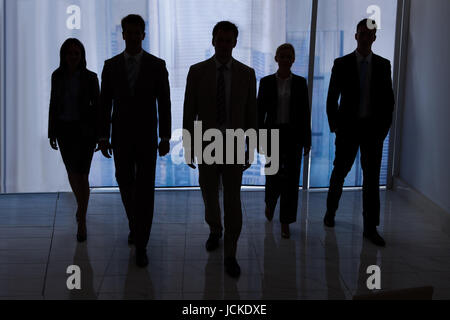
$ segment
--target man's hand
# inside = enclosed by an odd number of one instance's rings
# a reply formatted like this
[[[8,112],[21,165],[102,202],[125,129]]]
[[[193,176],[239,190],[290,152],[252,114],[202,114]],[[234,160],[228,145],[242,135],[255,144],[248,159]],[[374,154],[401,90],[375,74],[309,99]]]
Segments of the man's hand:
[[[304,156],[306,156],[310,153],[311,147],[312,146],[307,146],[309,147],[304,147]]]
[[[169,153],[170,149],[170,142],[167,140],[161,140],[158,147],[159,150],[159,154],[161,157],[164,156]]]
[[[104,157],[108,158],[112,158],[111,157],[113,153],[111,144],[106,140],[102,140],[100,141],[99,141],[97,149],[94,151],[96,152],[100,150]]]
[[[49,140],[51,148],[55,150],[58,150],[57,142],[56,138],[50,138]]]
[[[192,154],[190,163],[186,164],[193,169],[196,169],[196,166],[194,165],[195,161],[195,156],[193,155]]]
[[[246,171],[251,165],[249,158],[249,153],[247,150],[245,153],[245,164],[243,166],[243,171]]]

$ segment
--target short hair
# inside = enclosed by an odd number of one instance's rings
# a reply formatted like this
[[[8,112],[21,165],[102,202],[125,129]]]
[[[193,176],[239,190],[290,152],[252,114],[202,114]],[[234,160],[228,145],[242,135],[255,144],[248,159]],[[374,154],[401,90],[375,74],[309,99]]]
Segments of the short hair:
[[[358,32],[360,28],[364,26],[365,27],[370,30],[375,30],[375,34],[376,33],[377,27],[376,21],[372,19],[364,18],[366,19],[361,20],[357,25],[356,32]]]
[[[125,31],[127,25],[132,24],[137,25],[142,28],[141,29],[144,34],[145,30],[145,22],[143,18],[139,15],[135,14],[131,14],[123,18],[121,22],[122,30]]]
[[[295,49],[293,45],[289,43],[285,43],[281,45],[277,48],[276,52],[276,56],[278,56],[279,52],[280,51],[285,49],[293,51],[292,52],[295,59]]]
[[[81,41],[75,38],[67,38],[69,39],[65,40],[60,49],[60,64],[59,69],[63,71],[67,70],[66,60],[66,56],[71,46],[74,45],[79,47],[81,54],[81,59],[77,69],[86,69],[87,62],[86,64],[86,55],[84,46]]]
[[[237,40],[238,36],[238,30],[237,26],[233,23],[229,21],[220,21],[214,26],[212,34],[214,40],[215,37],[219,31],[219,30],[228,31],[232,31],[235,37],[235,40]]]

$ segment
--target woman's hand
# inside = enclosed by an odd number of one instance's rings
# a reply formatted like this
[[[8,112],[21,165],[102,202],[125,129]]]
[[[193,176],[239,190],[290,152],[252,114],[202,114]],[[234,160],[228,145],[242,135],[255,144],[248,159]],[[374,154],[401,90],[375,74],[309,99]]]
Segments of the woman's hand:
[[[56,138],[50,138],[49,140],[51,148],[55,150],[59,150],[58,149]]]

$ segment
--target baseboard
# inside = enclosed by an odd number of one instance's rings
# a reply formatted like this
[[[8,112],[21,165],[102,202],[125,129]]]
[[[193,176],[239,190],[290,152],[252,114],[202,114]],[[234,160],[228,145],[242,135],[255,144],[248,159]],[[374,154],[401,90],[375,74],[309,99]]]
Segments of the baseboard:
[[[450,236],[450,213],[445,210],[430,199],[414,188],[402,179],[398,177],[393,177],[393,191],[414,205],[424,210],[429,217],[433,219],[434,222],[440,224],[442,227],[444,232],[448,233]]]

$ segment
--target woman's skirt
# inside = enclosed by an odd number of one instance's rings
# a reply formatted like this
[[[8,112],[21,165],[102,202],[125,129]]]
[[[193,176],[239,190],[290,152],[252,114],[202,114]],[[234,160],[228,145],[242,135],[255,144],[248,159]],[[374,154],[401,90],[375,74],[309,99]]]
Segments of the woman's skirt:
[[[95,136],[91,134],[87,134],[87,131],[92,131],[85,128],[86,124],[84,124],[80,121],[69,122],[63,121],[59,121],[58,126],[58,131],[57,140],[64,164],[68,173],[85,174],[89,174],[91,164],[96,145],[96,141]]]

